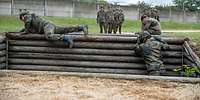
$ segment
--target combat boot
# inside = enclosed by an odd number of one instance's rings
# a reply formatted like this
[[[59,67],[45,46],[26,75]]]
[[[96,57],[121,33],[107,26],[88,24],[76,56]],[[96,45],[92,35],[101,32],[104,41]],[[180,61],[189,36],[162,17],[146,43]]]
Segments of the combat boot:
[[[83,32],[85,36],[88,35],[88,26],[86,25],[81,25],[79,26]]]

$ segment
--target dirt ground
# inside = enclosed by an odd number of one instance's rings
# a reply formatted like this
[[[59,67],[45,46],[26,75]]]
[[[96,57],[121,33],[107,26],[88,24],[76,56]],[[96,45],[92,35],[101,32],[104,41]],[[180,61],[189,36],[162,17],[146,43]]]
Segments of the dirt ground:
[[[0,100],[200,100],[200,84],[195,84],[179,83],[173,82],[142,80],[121,80],[113,79],[91,78],[85,78],[64,76],[52,75],[35,75],[9,74],[6,76],[0,76]]]

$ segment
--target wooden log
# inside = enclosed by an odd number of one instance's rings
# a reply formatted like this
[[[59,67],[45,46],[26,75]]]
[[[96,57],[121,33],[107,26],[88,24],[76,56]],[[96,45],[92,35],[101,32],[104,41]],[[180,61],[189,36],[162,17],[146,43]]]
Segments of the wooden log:
[[[89,35],[86,37],[82,35],[68,35],[72,37],[73,37],[74,40],[77,41],[94,42],[98,42],[96,41],[101,42],[126,42],[130,43],[131,42],[136,43],[137,39],[136,37],[125,37],[117,36],[119,37],[113,36],[99,36]],[[34,34],[20,35],[16,33],[8,33],[6,34],[7,38],[12,39],[27,40],[46,40],[44,36],[45,35],[38,34]],[[183,38],[176,38],[164,37],[163,40],[170,44],[183,44],[184,40]]]
[[[1,44],[0,45],[0,50],[5,50],[6,49],[6,45],[7,44],[3,43]]]
[[[115,50],[99,49],[81,49],[71,48],[73,49],[65,48],[61,48],[45,47],[37,47],[21,46],[10,46],[9,49],[10,53],[11,51],[18,52],[25,52],[42,53],[51,53],[68,54],[76,54],[93,55],[104,55],[121,56],[135,56],[135,54],[134,50]],[[166,51],[168,52],[163,51],[163,56],[170,57],[180,57],[181,52],[179,51],[172,51],[170,52]]]
[[[101,68],[118,68],[135,69],[146,69],[146,68],[145,64],[135,63],[125,63],[119,62],[121,63],[117,62],[107,62],[91,61],[79,61],[65,60],[43,59],[30,59],[14,58],[10,58],[9,60],[9,64],[17,64],[24,65],[28,64],[33,65],[41,65],[58,66],[65,66],[80,67],[84,67]],[[166,65],[166,69],[169,70],[171,70],[180,66],[181,65]]]
[[[0,76],[2,77],[7,76],[14,73],[14,74],[29,75],[33,76],[37,76],[40,75],[38,76],[48,75],[65,76],[70,77],[68,76],[77,77],[86,78],[90,77],[111,79],[115,79],[120,80],[118,79],[127,80],[147,80],[152,81],[150,80],[157,81],[162,81],[171,82],[169,81],[175,82],[192,83],[200,83],[200,78],[184,77],[176,77],[172,76],[174,77],[167,76],[169,77],[163,76],[157,76],[143,75],[139,75],[123,74],[114,74],[108,73],[110,74],[106,73],[88,73],[72,72],[63,72],[47,71],[34,71],[28,70],[30,71],[24,70],[26,71],[22,70],[0,70]]]
[[[6,62],[6,57],[4,56],[2,57],[0,57],[0,64],[4,62]]]
[[[114,62],[121,62],[138,63],[144,63],[144,61],[142,57],[126,56],[110,56],[94,55],[85,55],[69,54],[55,54],[39,53],[34,53],[18,52],[9,52],[9,57],[12,58],[18,58],[35,59],[33,58],[40,59],[50,59],[65,60],[69,60],[86,61],[97,61]],[[182,64],[182,59],[180,58],[164,58],[163,60],[165,64]]]
[[[146,70],[142,70],[126,69],[118,69],[102,68],[93,68],[77,67],[67,67],[53,66],[33,65],[9,65],[9,69],[16,70],[30,70],[45,71],[57,71],[72,72],[80,72],[89,73],[87,72],[92,73],[107,73],[122,74],[138,74],[136,75],[142,74],[146,74]]]
[[[0,57],[1,57],[6,55],[6,50],[0,50]]]
[[[198,56],[194,53],[192,49],[191,49],[189,44],[188,41],[185,41],[183,45],[183,46],[185,50],[188,54],[189,55],[190,55],[193,60],[200,71],[200,60]]]
[[[75,42],[73,46],[73,48],[85,48],[102,49],[112,49],[129,50],[134,50],[134,49],[136,45],[132,43],[113,43],[97,42]],[[66,44],[63,43],[65,42],[58,41],[58,42],[42,41],[32,41],[22,40],[24,41],[20,40],[10,40],[9,43],[9,45],[20,46],[32,46],[49,47],[62,47],[66,48]],[[182,50],[182,46],[180,45],[169,45],[169,49],[167,50],[172,50],[177,51]]]
[[[6,68],[6,64],[4,63],[0,63],[0,69],[5,69]]]
[[[14,70],[29,70],[44,71],[55,71],[70,72],[76,72],[91,73],[104,73],[119,74],[130,74],[139,75],[143,75],[147,74],[147,71],[145,70],[128,69],[117,69],[101,68],[92,68],[76,67],[65,67],[55,66],[51,66],[35,65],[11,65],[10,64],[9,69]],[[163,75],[168,76],[178,76],[178,74],[176,72],[168,71]]]

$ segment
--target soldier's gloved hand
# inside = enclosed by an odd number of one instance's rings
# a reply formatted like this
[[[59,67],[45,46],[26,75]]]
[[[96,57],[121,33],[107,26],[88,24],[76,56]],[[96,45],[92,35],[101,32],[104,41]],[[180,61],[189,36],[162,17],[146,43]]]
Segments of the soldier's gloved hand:
[[[63,39],[64,43],[67,44],[69,48],[72,48],[73,46],[73,39],[65,35]]]

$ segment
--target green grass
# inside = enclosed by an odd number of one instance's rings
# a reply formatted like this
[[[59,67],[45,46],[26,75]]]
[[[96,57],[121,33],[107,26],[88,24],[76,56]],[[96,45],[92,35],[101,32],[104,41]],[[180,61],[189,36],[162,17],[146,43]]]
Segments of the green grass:
[[[97,24],[95,19],[85,18],[76,18],[58,17],[43,17],[43,18],[52,22],[57,25],[62,26],[69,26],[74,25],[85,24],[89,25],[89,32],[91,32],[95,33],[99,32],[99,28]],[[23,23],[19,20],[17,16],[0,16],[0,32],[17,31],[18,31],[23,28]],[[174,30],[181,29],[185,30],[190,29],[200,29],[200,23],[196,24],[197,23],[180,23],[169,21],[165,22],[163,22],[161,23],[163,31],[164,30]],[[122,31],[125,32],[136,32],[140,30],[140,28],[141,24],[139,20],[134,20],[136,21],[130,20],[126,20],[123,25],[123,27]]]

